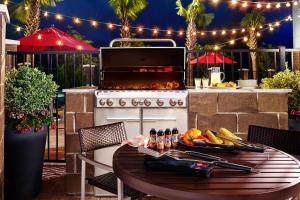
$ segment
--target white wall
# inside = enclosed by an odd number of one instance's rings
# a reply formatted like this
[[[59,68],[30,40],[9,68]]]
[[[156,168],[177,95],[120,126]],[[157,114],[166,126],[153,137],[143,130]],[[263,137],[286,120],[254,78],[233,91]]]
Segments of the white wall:
[[[300,4],[296,5],[298,6],[293,6],[293,48],[300,48]]]

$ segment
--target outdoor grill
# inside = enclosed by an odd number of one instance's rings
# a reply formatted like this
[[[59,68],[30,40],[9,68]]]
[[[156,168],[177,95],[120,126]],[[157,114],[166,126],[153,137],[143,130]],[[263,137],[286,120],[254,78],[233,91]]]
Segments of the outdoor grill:
[[[151,128],[162,129],[177,127],[180,132],[187,130],[187,99],[188,93],[185,87],[185,48],[173,46],[174,47],[137,47],[121,48],[117,47],[101,48],[101,82],[98,89],[95,93],[96,97],[96,105],[94,114],[95,126],[121,121],[124,122],[128,138],[132,138],[141,135],[148,135]],[[100,158],[107,158],[107,163],[111,163],[111,158],[115,148],[107,150],[99,150],[95,155],[95,159]],[[99,170],[95,172],[97,175],[105,172]],[[153,40],[160,42],[162,40]]]

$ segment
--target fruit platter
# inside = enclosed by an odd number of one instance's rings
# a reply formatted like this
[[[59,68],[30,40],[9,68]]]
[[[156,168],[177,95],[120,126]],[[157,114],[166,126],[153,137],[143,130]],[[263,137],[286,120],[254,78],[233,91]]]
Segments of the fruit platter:
[[[245,151],[260,152],[264,152],[264,147],[261,145],[254,144],[244,141],[239,137],[227,129],[225,128],[220,128],[218,132],[210,130],[206,130],[203,132],[195,128],[191,128],[186,132],[180,135],[179,140],[179,144],[188,147],[193,148],[197,148],[210,151],[227,151],[225,152],[232,151]]]
[[[236,89],[237,87],[236,83],[235,83],[231,81],[230,82],[226,82],[220,83],[210,84],[212,85],[208,88],[213,89]]]

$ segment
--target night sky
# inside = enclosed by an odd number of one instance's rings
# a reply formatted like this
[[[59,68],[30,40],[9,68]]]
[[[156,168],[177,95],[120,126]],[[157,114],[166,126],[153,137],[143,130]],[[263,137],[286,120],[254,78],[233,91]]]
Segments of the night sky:
[[[153,27],[157,26],[161,29],[166,29],[170,26],[175,30],[186,27],[184,19],[176,14],[175,5],[175,0],[148,0],[148,5],[145,10],[141,13],[136,21],[131,23],[133,25],[142,25],[145,27]],[[64,0],[64,2],[60,3],[54,8],[48,8],[47,10],[65,15],[74,16],[89,19],[94,19],[105,22],[120,23],[115,16],[113,11],[109,6],[107,0]],[[72,25],[72,19],[65,19],[61,22],[56,21],[52,15],[48,19],[42,18],[41,29],[52,25],[64,31],[66,31],[68,25],[70,24],[78,31],[88,39],[94,41],[93,46],[97,47],[108,46],[109,41],[115,38],[119,37],[119,30],[110,31],[103,25],[96,29],[92,28],[88,22],[86,22],[80,25]],[[209,30],[227,28],[238,28],[241,20],[245,13],[250,12],[251,9],[242,11],[239,9],[230,9],[227,4],[223,3],[218,5],[216,8],[207,3],[206,5],[207,11],[216,14],[212,24],[207,29]],[[284,45],[289,48],[292,48],[292,22],[284,22],[279,28],[272,33],[264,32],[260,42],[260,46],[265,46],[271,43],[273,46]],[[266,22],[271,22],[282,19],[291,14],[291,8],[285,8],[281,7],[280,11],[274,9],[264,12],[266,18]],[[199,39],[199,44],[213,44],[230,40],[229,36],[224,40],[213,40],[209,37]],[[14,28],[12,26],[8,26],[7,38],[16,39],[22,37],[22,33],[16,33]],[[185,38],[180,39],[176,36],[173,36],[179,46],[184,46]],[[141,37],[147,38],[152,35],[144,33]],[[235,47],[244,47],[239,41]],[[183,0],[184,5],[188,3],[192,0]],[[13,20],[12,24],[17,24],[19,23]]]

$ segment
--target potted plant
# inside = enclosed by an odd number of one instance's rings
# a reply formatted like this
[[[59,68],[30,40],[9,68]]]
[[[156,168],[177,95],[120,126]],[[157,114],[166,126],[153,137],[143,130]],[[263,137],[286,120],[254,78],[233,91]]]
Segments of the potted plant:
[[[288,98],[289,120],[289,126],[290,130],[300,130],[300,123],[295,116],[296,113],[300,113],[300,72],[296,71],[291,71],[287,69],[284,71],[280,72],[276,74],[271,78],[266,78],[262,80],[261,87],[264,88],[268,89],[281,88],[292,89],[292,93],[289,93]]]
[[[53,80],[53,75],[47,75],[35,68],[23,66],[18,69],[14,69],[7,72],[5,78],[5,112],[6,116],[5,129],[5,139],[4,143],[5,153],[5,199],[31,199],[38,194],[41,188],[42,180],[42,175],[44,155],[46,139],[48,128],[52,123],[52,119],[48,107],[52,101],[56,94],[58,86]]]

